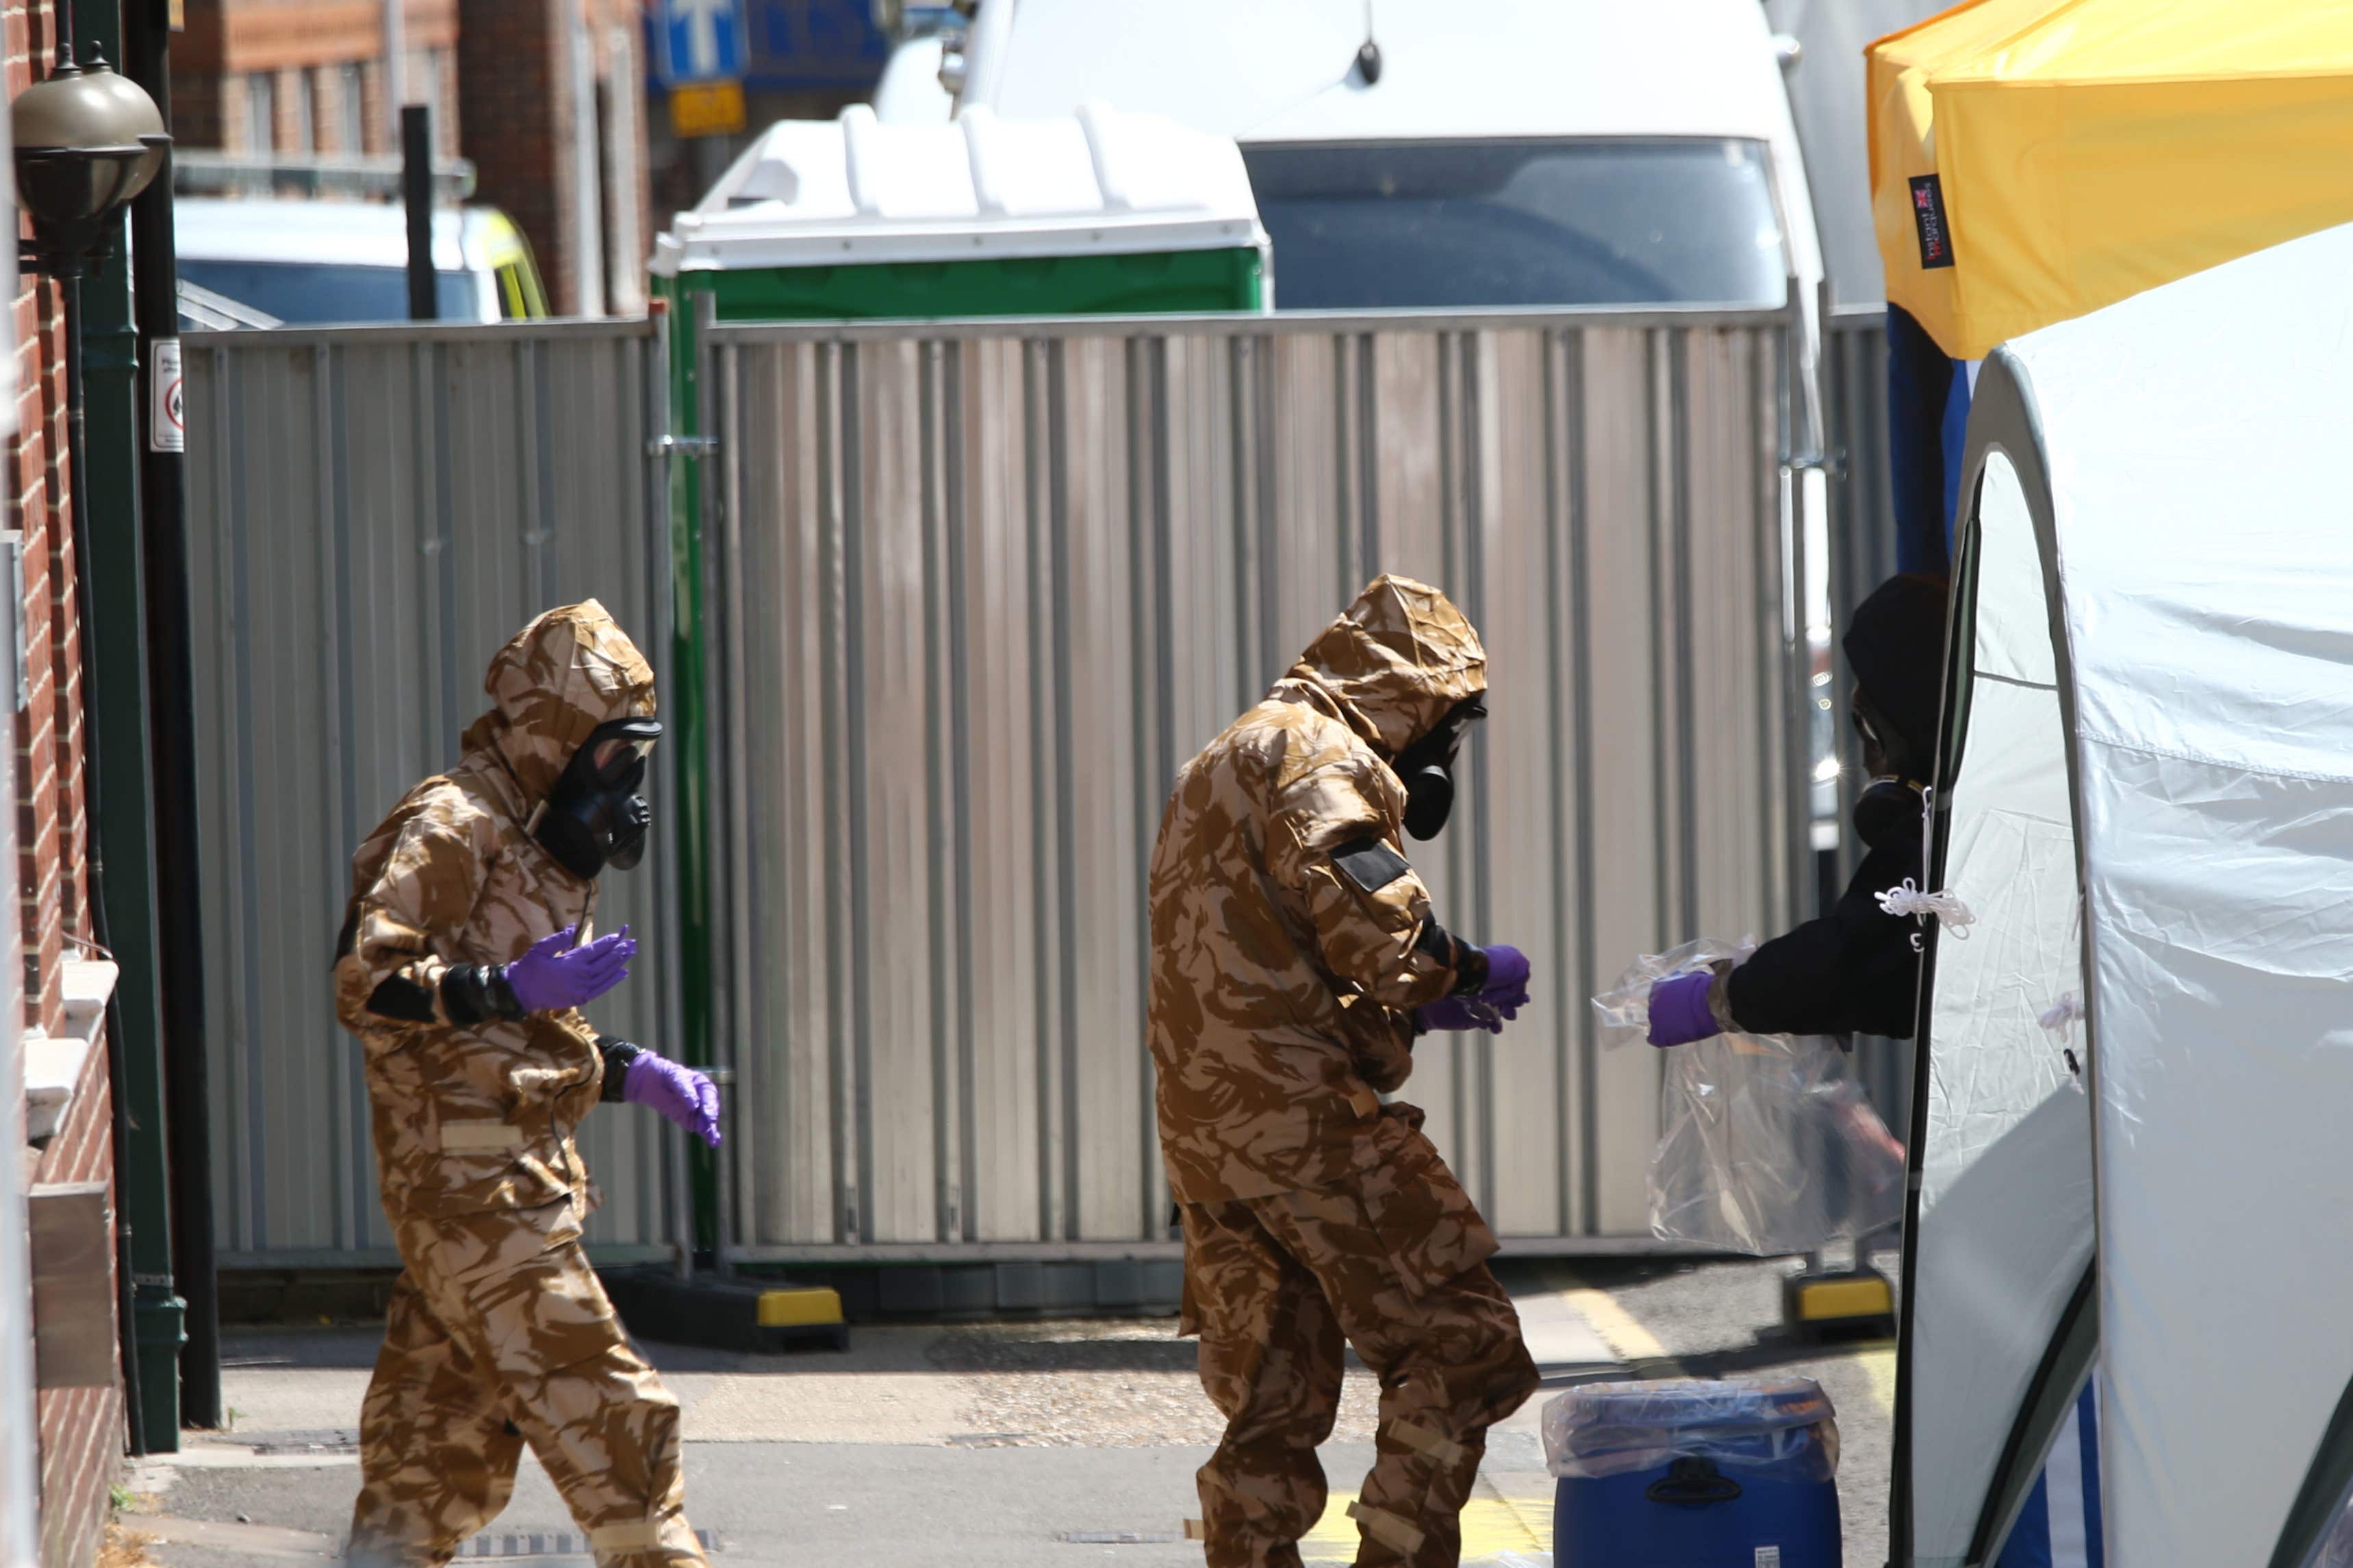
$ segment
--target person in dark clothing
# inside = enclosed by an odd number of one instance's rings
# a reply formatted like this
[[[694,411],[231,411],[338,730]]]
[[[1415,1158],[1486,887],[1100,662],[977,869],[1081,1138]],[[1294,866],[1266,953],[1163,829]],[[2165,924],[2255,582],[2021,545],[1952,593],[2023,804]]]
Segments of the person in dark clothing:
[[[1651,1045],[1665,1047],[1724,1033],[1823,1035],[1858,1033],[1908,1039],[1914,1032],[1920,956],[1918,919],[1885,911],[1879,896],[1923,876],[1923,799],[1936,754],[1947,613],[1947,578],[1909,573],[1881,584],[1858,608],[1841,642],[1857,682],[1852,706],[1872,780],[1853,808],[1853,826],[1868,851],[1833,910],[1760,946],[1746,962],[1662,978],[1651,993]]]

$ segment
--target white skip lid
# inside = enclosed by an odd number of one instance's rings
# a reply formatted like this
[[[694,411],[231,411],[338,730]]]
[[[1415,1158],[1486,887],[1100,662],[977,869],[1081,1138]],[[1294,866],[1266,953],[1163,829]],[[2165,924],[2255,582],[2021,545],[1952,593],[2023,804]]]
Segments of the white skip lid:
[[[948,125],[883,123],[867,105],[851,106],[833,121],[780,121],[764,132],[697,205],[658,238],[652,268],[662,276],[687,270],[1262,247],[1266,243],[1240,150],[1230,138],[1195,131],[1162,116],[1120,112],[1091,102],[1066,119],[1003,121],[985,106],[970,106]]]

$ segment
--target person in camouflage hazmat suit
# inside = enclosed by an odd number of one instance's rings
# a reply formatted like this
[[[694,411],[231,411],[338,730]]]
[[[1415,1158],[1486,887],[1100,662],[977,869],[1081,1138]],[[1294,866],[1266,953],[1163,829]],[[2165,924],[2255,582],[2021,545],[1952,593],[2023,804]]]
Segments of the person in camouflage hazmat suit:
[[[334,973],[339,1016],[363,1044],[383,1199],[404,1265],[361,1421],[362,1476],[347,1561],[377,1568],[443,1563],[505,1506],[526,1440],[544,1465],[606,1568],[704,1563],[683,1511],[677,1404],[632,1349],[581,1247],[582,1221],[597,1201],[572,1134],[600,1099],[644,1102],[716,1145],[718,1099],[707,1078],[591,1028],[577,1006],[621,982],[635,947],[626,931],[588,939],[599,870],[635,865],[647,831],[646,804],[635,795],[659,727],[651,668],[594,600],[543,614],[498,652],[484,682],[494,704],[466,733],[458,766],[413,788],[359,851]]]
[[[1380,1101],[1408,1078],[1414,1038],[1429,1028],[1499,1027],[1527,998],[1528,963],[1515,949],[1464,943],[1433,919],[1427,890],[1401,853],[1401,829],[1426,839],[1444,823],[1460,737],[1483,713],[1484,655],[1473,628],[1443,594],[1404,577],[1379,577],[1318,637],[1281,681],[1179,772],[1150,867],[1151,975],[1148,1026],[1164,1158],[1186,1238],[1184,1333],[1198,1332],[1203,1385],[1229,1423],[1221,1444],[1198,1477],[1210,1568],[1289,1568],[1327,1500],[1315,1447],[1330,1434],[1343,1383],[1345,1339],[1381,1382],[1377,1462],[1350,1511],[1360,1526],[1359,1564],[1452,1565],[1460,1557],[1460,1519],[1492,1424],[1511,1414],[1538,1384],[1509,1300],[1485,1265],[1497,1241],[1424,1133],[1419,1109]]]

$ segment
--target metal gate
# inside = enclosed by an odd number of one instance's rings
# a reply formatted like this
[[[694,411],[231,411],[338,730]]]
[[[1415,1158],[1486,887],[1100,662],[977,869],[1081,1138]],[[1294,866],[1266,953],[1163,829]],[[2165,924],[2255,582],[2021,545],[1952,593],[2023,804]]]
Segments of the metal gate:
[[[1822,379],[1830,464],[1827,569],[1833,650],[1854,606],[1896,570],[1896,543],[1887,428],[1887,371],[1883,310],[1827,310]],[[1890,1129],[1907,1137],[1914,1058],[1912,1044],[1873,1037],[1856,1040],[1855,1064],[1858,1076]],[[1841,822],[1846,824],[1863,777],[1861,747],[1850,722],[1851,675],[1840,652],[1833,663],[1834,744],[1844,763],[1837,798]],[[1851,829],[1843,834],[1836,881],[1842,888],[1862,856]]]
[[[1502,1233],[1526,1250],[1643,1247],[1657,1070],[1649,1052],[1599,1050],[1583,1000],[1633,954],[1694,933],[1769,933],[1806,905],[1804,673],[1790,584],[1804,579],[1788,497],[1789,317],[1778,312],[1596,312],[1474,318],[1256,319],[705,329],[698,379],[722,457],[699,463],[709,546],[702,638],[712,708],[717,1048],[736,1071],[723,1205],[737,1260],[1043,1259],[1168,1248],[1143,1033],[1143,868],[1173,770],[1265,687],[1375,571],[1403,570],[1447,585],[1485,634],[1494,689],[1455,826],[1418,854],[1450,923],[1536,955],[1541,999],[1505,1037],[1430,1039],[1409,1091]],[[188,341],[192,529],[218,1207],[226,1267],[387,1262],[356,1050],[334,1025],[327,965],[355,844],[409,783],[451,762],[490,652],[547,604],[598,595],[671,674],[665,355],[657,322],[197,333]],[[584,1142],[608,1199],[591,1233],[605,1258],[669,1256],[683,1196],[676,1143],[646,1115],[594,1116]],[[654,939],[602,1022],[655,1045],[682,1040],[681,864],[660,845],[607,905]]]
[[[661,406],[661,350],[649,322],[197,332],[185,338],[194,632],[216,1206],[224,1267],[385,1264],[395,1257],[377,1198],[359,1051],[335,1023],[330,968],[355,847],[410,784],[456,761],[459,731],[488,705],[480,685],[490,656],[535,613],[554,604],[596,595],[664,667],[670,610],[664,498],[646,439]],[[589,1230],[602,1258],[669,1257],[677,1188],[663,1178],[676,1153],[649,1114],[592,1116],[582,1141],[608,1200]],[[599,920],[629,922],[647,938],[631,983],[597,1008],[601,1023],[649,1044],[678,1038],[676,863],[659,842],[639,871],[612,880]]]
[[[702,485],[716,743],[714,883],[724,985],[718,1038],[737,1073],[726,1168],[729,1255],[741,1261],[1042,1258],[1159,1250],[1168,1237],[1144,1037],[1144,868],[1174,769],[1248,704],[1377,571],[1403,571],[1445,585],[1483,632],[1493,688],[1452,827],[1416,854],[1449,925],[1535,957],[1538,1001],[1505,1036],[1426,1038],[1409,1095],[1507,1244],[1530,1251],[1647,1246],[1646,1168],[1657,1121],[1652,1053],[1600,1051],[1585,1000],[1634,955],[1697,934],[1767,934],[1809,912],[1804,661],[1791,584],[1805,580],[1788,498],[1789,314],[1606,311],[1474,318],[1277,318],[851,327],[697,324],[703,424],[721,442]]]

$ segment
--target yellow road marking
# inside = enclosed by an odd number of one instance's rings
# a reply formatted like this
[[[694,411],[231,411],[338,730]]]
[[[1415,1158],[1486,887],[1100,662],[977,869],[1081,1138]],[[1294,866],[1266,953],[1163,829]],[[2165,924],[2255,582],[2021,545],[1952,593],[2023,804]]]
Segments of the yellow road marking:
[[[1872,1396],[1882,1410],[1892,1415],[1894,1407],[1896,1379],[1896,1357],[1894,1348],[1884,1348],[1858,1352],[1853,1358],[1869,1377]]]
[[[1556,1500],[1552,1494],[1533,1498],[1504,1495],[1499,1499],[1539,1551],[1549,1550],[1553,1531]]]
[[[1630,1363],[1671,1360],[1663,1345],[1607,1290],[1586,1285],[1572,1270],[1556,1264],[1543,1269],[1543,1279],[1583,1318],[1620,1361]]]
[[[1549,1544],[1527,1522],[1532,1517],[1540,1521],[1548,1536],[1551,1500],[1511,1500],[1497,1494],[1482,1479],[1480,1489],[1488,1495],[1473,1495],[1461,1514],[1462,1561],[1470,1562],[1508,1552],[1527,1552],[1546,1550]],[[1356,1499],[1356,1493],[1333,1491],[1322,1519],[1299,1542],[1303,1561],[1318,1563],[1354,1563],[1359,1544],[1359,1527],[1345,1510]]]

